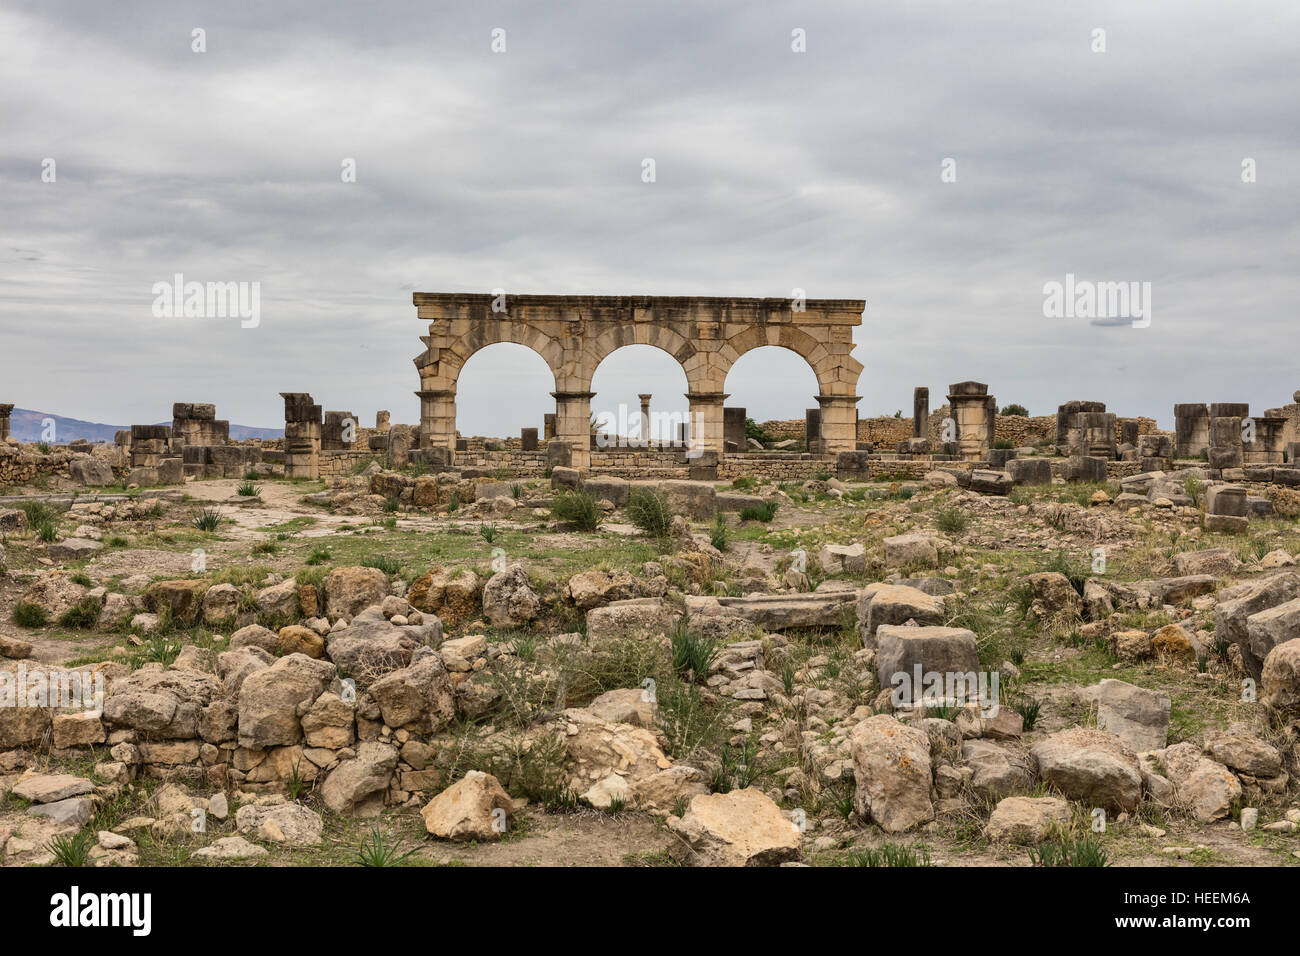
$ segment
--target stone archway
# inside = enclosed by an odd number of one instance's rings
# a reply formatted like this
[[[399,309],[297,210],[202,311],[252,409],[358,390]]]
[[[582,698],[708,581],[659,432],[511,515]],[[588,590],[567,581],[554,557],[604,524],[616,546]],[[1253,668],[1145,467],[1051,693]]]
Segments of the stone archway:
[[[852,330],[861,324],[864,300],[806,300],[798,310],[787,299],[634,296],[506,295],[416,292],[412,297],[420,319],[429,321],[424,350],[414,361],[421,378],[420,445],[454,448],[456,383],[461,369],[472,354],[485,346],[507,341],[533,348],[547,363],[555,376],[556,440],[568,443],[576,467],[588,466],[592,376],[603,358],[627,344],[653,345],[671,354],[681,365],[687,379],[693,443],[722,454],[724,386],[727,373],[741,354],[771,344],[794,350],[808,361],[819,383],[823,446],[830,454],[856,448],[856,386],[863,366],[852,356]]]

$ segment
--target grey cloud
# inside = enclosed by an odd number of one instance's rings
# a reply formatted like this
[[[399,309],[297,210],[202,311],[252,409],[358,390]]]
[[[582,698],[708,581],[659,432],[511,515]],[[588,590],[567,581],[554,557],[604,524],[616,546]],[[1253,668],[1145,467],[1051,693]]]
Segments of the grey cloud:
[[[4,401],[102,421],[158,421],[174,400],[216,401],[223,417],[250,424],[277,425],[280,390],[311,390],[324,405],[415,422],[419,333],[410,290],[753,295],[865,298],[869,304],[857,338],[863,415],[907,409],[912,386],[984,379],[998,398],[1044,413],[1068,398],[1104,398],[1117,412],[1170,418],[1175,401],[1248,400],[1258,409],[1288,401],[1297,371],[1283,350],[1297,293],[1297,9],[1285,1],[1252,3],[1249,16],[1213,3],[863,4],[846,1],[808,4],[385,3],[380,5],[15,2],[0,15],[0,379]],[[536,421],[551,401],[530,360],[496,348],[466,371],[459,422],[466,433],[506,432]],[[1155,310],[1149,329],[1042,317],[1042,284],[1066,275],[1153,282]],[[233,322],[153,319],[150,286],[178,271],[190,279],[261,282],[263,323],[254,331]],[[757,417],[797,417],[811,403],[811,374],[796,355],[754,356],[726,386]],[[600,384],[597,406],[683,391],[665,357],[630,352]],[[509,53],[490,54],[489,30],[506,28]],[[189,52],[192,27],[207,29],[209,53]],[[1089,32],[1106,27],[1108,52],[1089,53]],[[807,29],[808,53],[790,53],[791,28]],[[1244,156],[1258,159],[1259,182],[1239,181]],[[57,159],[58,183],[40,183],[40,160]],[[338,181],[343,158],[357,159],[358,183]],[[940,183],[942,158],[957,159],[957,183]],[[658,182],[640,182],[640,161],[655,158]]]

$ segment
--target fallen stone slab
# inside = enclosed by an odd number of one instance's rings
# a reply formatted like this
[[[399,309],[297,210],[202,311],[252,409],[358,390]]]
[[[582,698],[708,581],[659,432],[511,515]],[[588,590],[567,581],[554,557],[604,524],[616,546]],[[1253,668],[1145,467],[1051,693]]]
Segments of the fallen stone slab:
[[[866,550],[864,545],[856,543],[851,545],[841,545],[829,544],[822,547],[819,553],[818,559],[823,571],[829,574],[843,573],[860,574],[866,571]]]
[[[83,559],[92,556],[103,548],[102,542],[81,538],[69,538],[49,544],[47,548],[47,553],[51,560],[61,563]]]
[[[587,637],[592,642],[625,637],[661,637],[669,631],[680,616],[677,610],[661,598],[635,598],[617,601],[589,610],[586,615]]]
[[[993,842],[1020,844],[1038,844],[1051,836],[1054,830],[1068,826],[1071,819],[1071,807],[1067,801],[1056,797],[1006,797],[999,802],[991,814],[985,830],[986,837]]]
[[[701,794],[692,798],[683,817],[669,816],[667,825],[676,838],[669,851],[679,862],[694,866],[773,866],[798,860],[800,856],[801,835],[797,827],[783,816],[778,806],[765,794],[753,787],[722,794]]]
[[[1056,733],[1034,746],[1030,752],[1037,765],[1039,779],[1057,789],[1069,799],[1079,801],[1088,806],[1117,811],[1135,811],[1141,800],[1143,779],[1136,754],[1117,737],[1102,731],[1085,728],[1071,728]]]
[[[323,821],[319,815],[309,809],[298,804],[284,804],[269,807],[247,805],[239,808],[236,814],[236,826],[241,834],[250,834],[260,840],[290,846],[313,846],[322,843]]]
[[[268,855],[268,851],[264,848],[250,842],[239,836],[231,836],[221,838],[191,854],[191,859],[196,859],[216,861],[230,861],[255,858]]]
[[[1052,477],[1050,460],[1046,458],[1014,458],[1005,463],[1005,470],[1014,485],[1050,485]]]
[[[854,797],[855,809],[861,819],[873,821],[888,833],[899,833],[934,819],[930,738],[925,731],[903,724],[890,715],[880,714],[859,722],[851,733],[851,750],[856,787]]]
[[[1204,517],[1203,523],[1206,530],[1212,532],[1230,534],[1241,534],[1247,532],[1249,525],[1247,517],[1211,514],[1207,513]]]
[[[938,567],[938,552],[932,536],[927,534],[909,534],[884,538],[882,542],[885,566],[889,568],[924,567]]]
[[[429,834],[439,838],[462,842],[499,840],[503,836],[514,813],[513,802],[496,777],[481,771],[471,770],[461,779],[434,797],[420,812]]]
[[[1246,518],[1249,514],[1249,507],[1247,501],[1247,492],[1245,488],[1233,485],[1212,485],[1206,489],[1205,494],[1207,515],[1228,516]]]
[[[75,797],[67,799],[33,806],[28,809],[29,815],[47,817],[57,824],[83,826],[91,820],[93,813],[93,801],[85,797]]]
[[[897,706],[915,704],[929,699],[932,675],[936,675],[943,688],[942,693],[945,701],[953,689],[960,700],[974,700],[979,698],[978,674],[979,662],[976,635],[967,629],[933,625],[917,626],[883,625],[876,630],[876,667],[880,688],[894,690],[893,698]],[[921,687],[916,686],[918,678],[922,681]]]
[[[717,492],[715,498],[717,510],[727,512],[741,512],[748,508],[762,508],[766,503],[766,499],[760,496],[743,494],[732,492]]]
[[[1034,780],[1034,767],[1025,752],[1016,746],[1006,746],[980,739],[966,740],[962,746],[962,762],[973,771],[969,784],[971,791],[977,796],[984,799],[999,799],[1018,792],[1027,792],[1032,788]]]
[[[29,642],[18,638],[0,634],[0,656],[12,659],[21,659],[30,657],[34,646]]]
[[[1279,645],[1271,651],[1265,661],[1262,669],[1260,701],[1274,717],[1285,720],[1300,716],[1300,637]]]
[[[1160,749],[1166,747],[1170,720],[1171,701],[1168,695],[1113,679],[1106,679],[1083,692],[1097,703],[1097,729],[1114,734],[1136,752]]]
[[[1008,495],[1014,485],[1014,479],[1006,472],[980,469],[976,469],[971,472],[970,479],[970,490],[977,493],[989,495]]]
[[[1246,620],[1246,640],[1252,662],[1259,661],[1262,676],[1262,663],[1274,648],[1300,635],[1300,597],[1250,615]],[[1243,664],[1246,658],[1246,648],[1242,648]]]
[[[1156,752],[1155,755],[1169,780],[1174,784],[1178,799],[1189,805],[1196,819],[1201,822],[1210,822],[1228,816],[1235,802],[1241,799],[1242,788],[1235,775],[1224,766],[1203,755],[1195,745],[1184,742]]]
[[[38,803],[50,803],[64,800],[68,798],[92,793],[94,789],[92,782],[88,779],[66,774],[42,774],[20,780],[13,788],[12,793],[20,798]]]
[[[1237,772],[1260,778],[1274,778],[1283,772],[1282,756],[1278,749],[1259,736],[1248,724],[1239,722],[1231,725],[1226,731],[1212,730],[1205,734],[1204,748],[1210,758]]]
[[[1217,577],[1225,577],[1237,571],[1241,563],[1232,549],[1222,547],[1198,551],[1184,552],[1175,555],[1174,560],[1175,569],[1179,575],[1211,575]]]
[[[1232,599],[1219,601],[1215,609],[1215,624],[1214,633],[1216,640],[1237,645],[1246,671],[1256,680],[1260,679],[1264,659],[1268,654],[1256,655],[1251,646],[1247,620],[1252,616],[1300,597],[1300,576],[1292,572],[1282,572],[1264,580],[1251,584],[1244,593]],[[1264,637],[1264,632],[1259,630],[1259,636]]]
[[[858,589],[850,589],[797,594],[767,594],[742,597],[721,597],[716,599],[722,608],[736,613],[758,626],[770,631],[778,631],[792,628],[839,627],[854,619],[858,595]]]
[[[902,625],[914,620],[917,624],[935,624],[942,619],[944,606],[942,601],[916,588],[899,584],[895,585],[873,584],[862,590],[857,602],[856,613],[860,636],[864,647],[876,647],[876,636],[881,625]]]

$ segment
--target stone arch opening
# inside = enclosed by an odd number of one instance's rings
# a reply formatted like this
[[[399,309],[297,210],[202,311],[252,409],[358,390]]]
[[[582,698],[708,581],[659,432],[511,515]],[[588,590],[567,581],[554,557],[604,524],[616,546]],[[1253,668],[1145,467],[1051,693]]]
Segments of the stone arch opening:
[[[758,346],[743,353],[727,371],[724,387],[727,398],[726,408],[758,422],[772,420],[789,421],[792,434],[804,435],[804,424],[794,425],[796,418],[803,422],[809,409],[819,409],[816,398],[821,388],[812,365],[800,354],[782,346]],[[739,442],[742,451],[748,446],[743,442]]]
[[[610,436],[660,443],[676,442],[680,439],[679,424],[687,422],[689,385],[685,370],[675,355],[659,346],[648,344],[629,344],[614,349],[602,358],[596,367],[591,380],[592,412],[598,428],[610,441]]]
[[[462,438],[478,436],[500,438],[518,434],[521,428],[537,428],[541,435],[545,426],[543,415],[549,411],[552,393],[556,388],[554,371],[540,353],[530,347],[511,342],[498,342],[476,349],[457,370],[455,389],[455,428]]]

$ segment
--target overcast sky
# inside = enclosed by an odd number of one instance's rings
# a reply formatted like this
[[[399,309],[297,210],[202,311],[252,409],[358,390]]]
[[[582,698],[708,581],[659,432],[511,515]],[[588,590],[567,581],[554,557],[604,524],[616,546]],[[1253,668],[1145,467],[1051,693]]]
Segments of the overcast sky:
[[[1170,428],[1175,401],[1250,401],[1253,411],[1287,403],[1299,385],[1296,302],[1300,300],[1300,6],[1293,0],[1094,2],[632,2],[116,3],[7,0],[0,12],[0,402],[118,425],[168,419],[172,401],[215,401],[221,416],[246,425],[281,426],[280,391],[310,391],[323,406],[416,423],[420,334],[411,291],[781,296],[866,299],[858,341],[860,414],[910,413],[912,387],[929,385],[936,406],[949,383],[978,378],[999,398],[1045,414],[1067,399],[1101,399],[1120,415],[1153,415]],[[553,409],[551,378],[540,358],[507,344],[477,354],[461,376],[459,428],[466,434],[511,434]],[[795,354],[767,348],[737,364],[726,390],[757,419],[801,416],[816,388],[810,368]],[[154,317],[152,286],[178,273],[191,281],[260,282],[261,325],[242,329],[237,319]],[[1082,280],[1151,282],[1151,324],[1044,316],[1044,283]],[[598,410],[652,391],[658,408],[684,405],[685,377],[666,354],[644,346],[619,351],[596,372]],[[343,160],[356,160],[356,183],[342,182]],[[642,182],[643,159],[655,159],[656,182]],[[793,30],[806,31],[806,53],[792,51]],[[206,53],[192,52],[194,29],[205,30]],[[55,182],[42,182],[43,160],[55,159]],[[491,50],[496,28],[505,30],[505,53]],[[956,182],[941,178],[947,158],[955,160]],[[1249,157],[1257,181],[1241,181]]]

